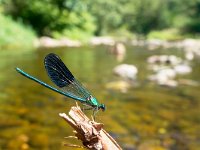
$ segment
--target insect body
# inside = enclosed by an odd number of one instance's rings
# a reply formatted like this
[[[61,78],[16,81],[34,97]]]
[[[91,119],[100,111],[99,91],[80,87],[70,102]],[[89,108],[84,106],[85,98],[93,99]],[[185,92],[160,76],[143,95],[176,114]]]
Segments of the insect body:
[[[95,111],[99,110],[100,109],[105,110],[105,106],[104,104],[100,104],[96,98],[92,96],[88,90],[77,80],[75,78],[69,70],[62,61],[56,54],[51,53],[47,55],[44,60],[45,69],[46,69],[48,75],[52,81],[53,82],[59,87],[57,88],[53,87],[42,81],[30,75],[22,70],[18,68],[16,68],[17,71],[24,76],[48,88],[65,96],[69,97],[89,106]]]

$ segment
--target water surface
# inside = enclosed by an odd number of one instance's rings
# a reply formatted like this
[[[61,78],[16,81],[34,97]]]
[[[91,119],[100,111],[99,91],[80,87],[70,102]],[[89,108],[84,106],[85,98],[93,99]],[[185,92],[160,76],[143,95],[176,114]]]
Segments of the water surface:
[[[0,56],[0,115],[0,149],[25,149],[28,147],[31,149],[71,149],[63,146],[62,142],[77,144],[81,144],[75,140],[65,140],[64,137],[73,135],[72,130],[58,115],[61,112],[67,112],[75,104],[73,100],[58,94],[34,82],[23,77],[15,71],[15,67],[19,67],[28,73],[52,85],[53,85],[47,75],[43,64],[43,60],[46,55],[51,52],[55,53],[61,57],[64,62],[79,81],[84,84],[99,101],[106,104],[107,108],[106,112],[99,112],[97,116],[97,121],[105,123],[105,128],[118,142],[124,149],[139,149],[146,150],[148,148],[158,149],[197,150],[200,146],[200,101],[199,86],[195,87],[191,86],[179,86],[175,88],[162,87],[145,81],[149,72],[147,68],[146,58],[154,54],[174,54],[181,57],[183,56],[182,51],[174,49],[166,50],[149,51],[144,48],[134,47],[128,46],[127,54],[123,62],[118,62],[115,57],[109,54],[105,46],[97,47],[65,48],[59,49],[39,50],[31,52],[24,52],[20,54],[1,53]],[[122,63],[133,64],[139,68],[138,80],[138,86],[130,88],[125,94],[117,90],[111,90],[106,88],[107,83],[120,80],[111,73],[113,68]],[[196,59],[192,63],[193,71],[191,74],[181,77],[199,81],[200,69],[200,61]],[[93,113],[87,112],[88,116]]]

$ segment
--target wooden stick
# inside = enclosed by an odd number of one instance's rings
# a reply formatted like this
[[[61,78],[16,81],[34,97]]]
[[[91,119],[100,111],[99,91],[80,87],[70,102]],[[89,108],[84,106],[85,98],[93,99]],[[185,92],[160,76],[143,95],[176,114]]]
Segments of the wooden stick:
[[[75,131],[75,136],[80,140],[81,140],[84,147],[90,150],[122,150],[122,149],[112,137],[103,129],[103,125],[102,123],[98,123],[94,121],[91,121],[81,110],[79,106],[73,106],[69,112],[69,116],[64,113],[60,113],[59,116],[63,118]]]

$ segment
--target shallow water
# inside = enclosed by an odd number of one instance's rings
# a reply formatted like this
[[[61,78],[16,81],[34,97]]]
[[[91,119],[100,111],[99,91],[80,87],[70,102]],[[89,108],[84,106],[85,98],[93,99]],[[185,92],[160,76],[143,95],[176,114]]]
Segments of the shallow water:
[[[53,85],[47,75],[43,64],[43,60],[46,55],[51,52],[55,53],[60,56],[64,62],[79,81],[84,84],[99,101],[106,104],[107,110],[104,112],[99,112],[97,116],[97,121],[105,123],[105,128],[118,142],[124,149],[130,150],[134,149],[147,150],[147,148],[158,149],[197,150],[200,146],[200,101],[199,86],[180,86],[173,88],[162,87],[146,81],[147,76],[149,72],[147,68],[146,58],[154,54],[174,54],[181,57],[183,56],[182,51],[174,49],[166,50],[147,51],[145,48],[128,46],[127,54],[122,62],[118,62],[114,56],[108,53],[107,47],[103,46],[97,47],[90,47],[40,50],[32,52],[24,52],[20,54],[0,53],[0,112],[0,149],[57,149],[71,149],[63,146],[62,143],[72,143],[81,144],[77,141],[64,139],[65,136],[73,135],[72,130],[57,114],[61,112],[67,112],[75,104],[73,99],[67,98],[23,77],[15,71],[15,67],[19,67],[28,73],[52,85]],[[130,88],[125,94],[117,90],[111,90],[106,88],[106,84],[120,79],[112,74],[112,70],[115,66],[123,63],[133,64],[139,68],[138,80],[138,86]],[[199,82],[200,68],[200,61],[196,59],[192,62],[193,72],[190,74],[180,78],[192,79]],[[88,116],[93,113],[87,112]]]

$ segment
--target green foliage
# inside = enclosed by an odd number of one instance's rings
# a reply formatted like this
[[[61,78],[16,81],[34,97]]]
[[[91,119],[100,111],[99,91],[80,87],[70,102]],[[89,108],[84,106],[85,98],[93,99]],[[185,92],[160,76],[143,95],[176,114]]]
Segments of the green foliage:
[[[118,29],[123,23],[123,15],[122,10],[124,9],[122,6],[124,2],[123,0],[98,0],[92,1],[94,0],[88,0],[88,8],[90,13],[94,16],[96,24],[96,28],[95,35],[102,35],[112,31],[113,30],[118,30]]]
[[[191,22],[188,22],[185,27],[185,31],[187,32],[196,33],[200,33],[200,19],[199,21],[200,17],[199,19],[191,19]]]
[[[133,35],[146,36],[153,31],[153,35],[157,34],[160,31],[165,34],[166,29],[174,28],[179,32],[184,31],[185,34],[198,33],[200,32],[200,0],[124,0],[61,0],[0,0],[0,10],[18,20],[32,27],[40,36],[44,35],[51,36],[58,38],[65,36],[76,39],[85,39],[93,35],[109,35],[107,34],[117,35],[121,34],[130,36],[130,32]],[[125,30],[125,34],[121,32]]]
[[[189,18],[189,21],[185,24],[184,29],[185,32],[198,33],[200,33],[200,0],[191,0],[188,5],[188,9],[187,14]]]
[[[6,16],[5,16],[0,13],[0,44],[2,48],[6,47],[17,46],[23,45],[24,46],[32,46],[33,44],[34,39],[35,41],[36,36],[34,32],[31,28],[27,28],[29,27],[23,25],[22,23],[18,22],[17,23],[13,21],[10,17]]]
[[[16,19],[21,18],[25,23],[30,25],[36,30],[39,35],[47,35],[51,36],[53,32],[58,32],[62,33],[65,30],[76,30],[76,28],[82,29],[83,30],[87,24],[92,24],[92,20],[91,17],[92,16],[88,17],[90,14],[85,10],[83,2],[78,0],[42,0],[44,1],[38,0],[28,0],[24,1],[18,0],[7,0],[9,1],[5,1],[5,11],[9,14],[10,14]],[[86,27],[86,32],[92,32],[93,28],[89,29],[91,28]]]
[[[119,28],[119,29],[114,31],[114,30],[109,32],[109,35],[115,39],[118,40],[122,39],[123,40],[125,36],[127,40],[128,39],[136,39],[136,35],[135,34],[130,32],[127,28],[128,27],[123,27]]]
[[[138,1],[136,0],[132,2],[132,6],[133,6],[127,14],[127,20],[130,31],[135,32],[139,34],[145,35],[149,33],[151,30],[160,29],[161,29],[168,26],[168,21],[166,18],[168,14],[167,15],[166,5],[165,1],[155,0],[154,1],[148,0],[142,0]]]
[[[95,29],[94,21],[93,17],[86,12],[82,12],[82,14],[78,15],[77,13],[73,13],[73,12],[68,15],[68,28],[66,28],[61,32],[56,31],[52,32],[52,36],[56,38],[60,38],[64,36],[71,37],[69,38],[76,39],[84,41],[93,35],[93,33]],[[65,20],[64,16],[62,19]]]
[[[177,29],[164,29],[166,30],[156,31],[152,31],[148,34],[147,38],[150,39],[155,39],[170,40],[179,40],[184,38],[179,32]]]

